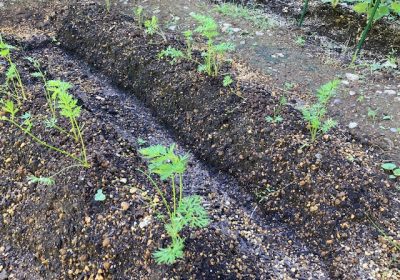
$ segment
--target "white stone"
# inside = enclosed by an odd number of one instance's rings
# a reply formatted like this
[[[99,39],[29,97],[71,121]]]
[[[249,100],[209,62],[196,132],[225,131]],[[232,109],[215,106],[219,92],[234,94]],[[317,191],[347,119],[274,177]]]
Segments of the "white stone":
[[[390,95],[396,95],[397,93],[395,90],[387,89],[383,91],[385,92],[383,93]]]
[[[350,73],[346,73],[345,75],[347,79],[351,81],[355,81],[359,80],[359,76],[355,74]]]
[[[350,122],[348,126],[350,129],[356,128],[358,125],[358,123],[354,122]]]
[[[144,228],[148,226],[149,225],[150,225],[152,219],[151,216],[147,216],[139,223],[139,227],[142,228]]]

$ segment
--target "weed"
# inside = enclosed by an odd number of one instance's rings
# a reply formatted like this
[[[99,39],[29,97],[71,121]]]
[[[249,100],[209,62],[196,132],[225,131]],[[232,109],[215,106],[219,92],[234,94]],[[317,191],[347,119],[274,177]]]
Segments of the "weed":
[[[306,42],[306,41],[303,36],[298,36],[295,41],[295,43],[299,46],[304,47]]]
[[[147,141],[142,138],[139,137],[137,140],[138,145],[141,146],[145,145],[147,142]]]
[[[169,46],[167,49],[163,50],[158,54],[158,58],[161,59],[165,58],[166,57],[171,58],[170,63],[173,64],[177,63],[179,60],[180,59],[185,57],[184,53],[181,51]]]
[[[284,84],[284,90],[287,91],[288,91],[292,90],[295,86],[295,85],[294,83],[286,82]]]
[[[234,82],[231,76],[230,75],[226,75],[223,80],[223,85],[224,87],[228,87]]]
[[[265,120],[270,123],[279,123],[283,121],[283,117],[281,115],[282,108],[287,104],[287,100],[285,96],[282,96],[279,101],[278,105],[275,109],[274,107],[274,112],[273,116],[269,116],[265,117]]]
[[[171,245],[166,248],[162,248],[156,251],[153,255],[158,264],[171,264],[175,263],[177,259],[183,258],[184,242],[185,239],[180,236],[180,232],[187,226],[194,228],[202,228],[207,226],[210,222],[206,211],[201,204],[201,198],[198,196],[183,196],[183,175],[187,169],[188,156],[177,156],[174,151],[175,145],[168,147],[160,145],[156,145],[139,150],[143,157],[149,161],[148,166],[148,172],[141,171],[149,180],[160,196],[169,216],[169,222],[165,224],[165,229],[172,241]],[[170,180],[171,186],[171,193],[162,190],[152,177],[151,175],[158,175],[162,181]],[[171,197],[172,202],[168,202],[167,197]]]
[[[270,27],[271,23],[264,13],[260,10],[256,9],[251,9],[245,6],[228,3],[224,3],[217,5],[214,9],[215,11],[226,16],[237,19],[243,19],[251,23],[255,27],[259,29],[264,30]]]
[[[302,108],[303,119],[307,122],[307,126],[310,132],[311,136],[311,142],[314,142],[319,132],[326,133],[332,128],[336,126],[337,122],[330,118],[326,118],[327,111],[326,107],[330,99],[334,96],[336,88],[339,86],[339,80],[334,80],[320,87],[317,91],[317,98],[318,102],[310,106],[306,106]]]
[[[385,163],[381,165],[381,168],[387,172],[391,173],[390,174],[389,176],[392,180],[393,179],[400,177],[400,167],[398,167],[395,163],[389,162],[390,163]]]
[[[104,201],[106,198],[105,194],[104,194],[102,189],[98,189],[94,197],[94,200],[97,201]]]
[[[55,183],[54,179],[50,177],[37,177],[33,175],[29,176],[28,177],[28,182],[31,184],[35,184],[35,183],[43,185],[50,186],[54,185]]]
[[[372,108],[368,107],[368,111],[367,114],[368,118],[373,119],[371,120],[375,121],[378,113],[378,110],[373,110]]]
[[[3,40],[0,33],[0,57],[5,59],[9,64],[8,68],[6,72],[6,82],[5,87],[9,89],[11,93],[11,97],[16,100],[21,104],[21,99],[26,100],[26,96],[24,87],[21,78],[20,74],[17,68],[16,64],[13,63],[11,56],[11,51],[16,47],[6,44]]]

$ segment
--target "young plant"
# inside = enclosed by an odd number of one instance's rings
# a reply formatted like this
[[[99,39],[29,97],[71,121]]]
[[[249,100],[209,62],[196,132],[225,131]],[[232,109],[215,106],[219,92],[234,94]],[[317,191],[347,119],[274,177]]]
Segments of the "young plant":
[[[283,121],[283,117],[281,115],[282,108],[287,104],[287,100],[285,96],[282,96],[279,100],[278,106],[275,109],[274,107],[274,112],[273,116],[269,116],[265,117],[265,120],[270,123],[278,123]]]
[[[156,16],[152,16],[152,18],[144,22],[145,29],[145,33],[151,35],[149,36],[153,36],[156,34],[160,35],[163,39],[165,41],[167,41],[165,35],[161,29],[158,23],[158,19]]]
[[[80,108],[77,104],[77,100],[68,94],[67,90],[72,87],[71,84],[60,81],[48,81],[46,87],[52,93],[51,97],[54,102],[54,109],[57,105],[60,110],[60,115],[68,118],[71,124],[71,129],[76,141],[80,141],[81,156],[77,156],[63,149],[54,146],[36,136],[32,131],[34,124],[32,116],[29,112],[25,112],[21,117],[17,118],[17,114],[19,109],[12,99],[0,99],[0,121],[7,122],[19,129],[39,144],[73,159],[79,162],[83,166],[87,168],[90,166],[87,159],[86,150],[82,133],[82,129],[78,124],[77,118],[80,116]],[[66,131],[60,128],[59,130],[69,135]]]
[[[310,106],[306,106],[301,109],[304,119],[307,123],[307,128],[309,129],[311,136],[311,142],[314,142],[316,139],[319,132],[326,133],[331,129],[337,125],[337,122],[330,118],[326,118],[327,111],[326,107],[330,99],[334,96],[336,88],[339,86],[339,80],[334,80],[320,87],[317,91],[317,99],[318,101]]]
[[[303,47],[305,46],[306,41],[303,36],[298,36],[295,41],[295,42],[298,46]]]
[[[197,21],[199,25],[194,31],[200,34],[207,39],[207,45],[206,50],[201,54],[204,58],[204,62],[198,68],[199,72],[204,72],[211,76],[218,76],[219,70],[221,65],[223,61],[225,54],[235,49],[234,45],[230,43],[224,42],[217,44],[215,44],[216,39],[219,34],[218,30],[218,26],[214,19],[210,17],[198,14],[191,13],[191,16]]]
[[[111,9],[111,0],[105,0],[105,4],[107,12],[109,13]]]
[[[230,3],[222,3],[218,5],[214,10],[219,13],[232,18],[245,20],[255,27],[259,29],[264,30],[271,26],[271,22],[261,10],[257,9],[252,9],[247,7],[243,5],[238,5]]]
[[[192,59],[192,55],[193,41],[193,32],[190,30],[186,30],[188,31],[184,31],[183,34],[185,38],[186,46],[186,56],[190,59]]]
[[[11,51],[16,47],[6,44],[3,40],[0,33],[0,57],[5,59],[9,65],[8,69],[6,72],[6,88],[9,88],[12,98],[18,101],[19,105],[21,103],[20,99],[26,99],[25,90],[21,78],[20,74],[16,66],[13,62],[11,58]]]
[[[368,107],[368,111],[367,114],[368,118],[372,119],[374,122],[376,119],[378,114],[378,110],[373,110],[372,108]]]
[[[391,173],[393,173],[388,176],[392,179],[400,178],[400,166],[399,168],[396,164],[389,162],[391,163],[385,163],[381,165],[381,168],[386,171]]]
[[[48,83],[46,79],[46,73],[42,72],[41,67],[39,61],[31,57],[26,57],[27,60],[32,63],[32,64],[36,70],[36,72],[32,73],[31,76],[42,80],[44,86],[43,86],[48,107],[49,107],[51,114],[53,119],[56,119],[56,115],[55,100],[53,100],[47,86]]]
[[[88,161],[84,158],[78,157],[71,153],[67,152],[67,151],[54,146],[41,139],[33,134],[31,130],[33,126],[33,124],[30,117],[28,122],[23,116],[21,124],[16,117],[16,115],[19,111],[12,100],[4,100],[0,99],[0,104],[2,104],[0,115],[0,121],[8,122],[9,123],[17,128],[27,135],[36,142],[41,145],[49,149],[69,157],[79,162],[85,167],[89,167]]]
[[[144,10],[143,7],[140,6],[135,9],[134,10],[134,15],[139,27],[141,27],[143,23],[143,14]]]
[[[178,62],[179,60],[180,59],[185,57],[184,53],[181,51],[169,46],[167,49],[163,50],[158,54],[158,58],[161,59],[167,57],[171,59],[170,61],[171,65],[172,65]]]
[[[184,185],[183,180],[183,175],[187,169],[187,165],[188,157],[176,155],[174,151],[175,145],[168,147],[160,145],[156,145],[139,150],[140,154],[148,161],[148,172],[141,171],[149,180],[161,198],[164,206],[169,216],[169,221],[166,221],[165,229],[172,241],[171,245],[166,248],[162,248],[155,252],[153,255],[158,264],[172,264],[184,256],[184,243],[185,239],[180,236],[180,232],[187,226],[191,228],[205,228],[210,222],[206,211],[201,204],[201,197],[194,195],[184,197],[183,192]],[[153,178],[152,175],[158,175],[162,181],[169,181],[171,192],[163,191]],[[171,201],[168,201],[169,196]]]
[[[228,87],[234,82],[231,76],[230,75],[226,75],[223,80],[223,85],[224,87]]]

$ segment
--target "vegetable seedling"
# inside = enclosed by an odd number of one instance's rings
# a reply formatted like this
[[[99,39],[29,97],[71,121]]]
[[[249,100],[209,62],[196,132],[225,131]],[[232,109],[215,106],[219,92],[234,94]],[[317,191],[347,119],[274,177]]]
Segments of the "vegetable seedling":
[[[183,175],[187,169],[188,156],[180,156],[175,154],[175,144],[168,147],[160,145],[155,145],[138,151],[148,162],[148,172],[138,170],[145,175],[153,186],[161,198],[165,208],[169,216],[169,222],[165,224],[165,229],[172,242],[168,247],[157,250],[153,255],[158,264],[167,264],[171,265],[184,256],[184,243],[185,239],[180,236],[180,232],[187,226],[193,228],[204,228],[210,223],[207,212],[201,204],[201,198],[195,195],[185,196],[183,194],[184,185],[183,180]],[[157,174],[162,181],[169,181],[171,192],[162,189],[151,176]],[[170,196],[172,201],[166,200]]]

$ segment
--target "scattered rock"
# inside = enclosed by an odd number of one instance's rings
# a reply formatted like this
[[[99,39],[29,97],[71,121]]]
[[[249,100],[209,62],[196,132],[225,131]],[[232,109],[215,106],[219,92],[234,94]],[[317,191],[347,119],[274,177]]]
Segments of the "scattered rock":
[[[129,209],[130,205],[128,202],[122,202],[121,205],[121,207],[123,211],[127,211]]]
[[[6,271],[4,270],[3,269],[0,273],[0,280],[4,280],[8,279],[8,275]]]
[[[152,217],[151,216],[147,216],[139,223],[139,227],[143,229],[144,228],[148,226],[149,225],[150,225]]]
[[[356,122],[350,122],[348,126],[350,129],[356,128],[358,125],[358,123]]]
[[[383,93],[390,95],[396,95],[397,93],[395,90],[387,89],[383,91],[385,92]]]
[[[345,74],[346,78],[347,79],[351,81],[355,81],[359,80],[359,75],[350,73],[347,73]]]
[[[125,178],[121,178],[120,181],[121,183],[126,184],[127,183],[127,179]]]
[[[105,237],[102,243],[103,248],[104,247],[108,247],[110,244],[110,240],[107,236],[106,239]]]

